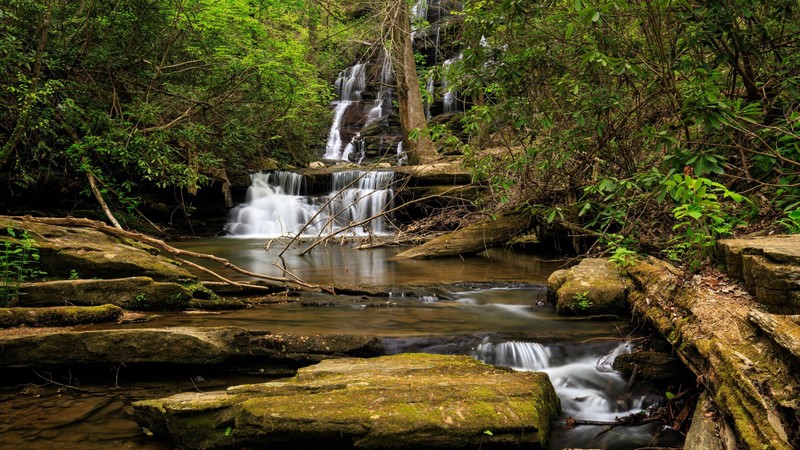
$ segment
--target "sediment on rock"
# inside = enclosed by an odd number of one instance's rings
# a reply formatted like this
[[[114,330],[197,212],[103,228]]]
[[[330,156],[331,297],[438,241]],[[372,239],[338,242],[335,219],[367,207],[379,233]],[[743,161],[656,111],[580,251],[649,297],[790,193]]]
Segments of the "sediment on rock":
[[[20,302],[23,306],[51,306],[67,304],[85,306],[97,305],[111,303],[126,309],[141,310],[185,310],[193,294],[183,285],[172,282],[157,282],[146,276],[115,279],[95,279],[61,280],[20,284],[20,292],[24,294]]]
[[[8,308],[0,308],[0,328],[6,328],[23,326],[36,327],[69,326],[83,324],[107,322],[119,320],[123,312],[122,308],[109,304],[97,306],[63,306],[35,309],[18,307]]]
[[[426,449],[451,448],[544,448],[551,422],[558,414],[559,400],[545,373],[517,372],[488,365],[466,356],[404,354],[366,360],[351,358],[327,361],[299,370],[296,377],[269,383],[233,387],[224,392],[178,394],[164,399],[140,401],[133,404],[138,423],[154,432],[169,435],[178,446],[186,448],[221,448],[259,446],[267,441],[271,445],[295,448]]]

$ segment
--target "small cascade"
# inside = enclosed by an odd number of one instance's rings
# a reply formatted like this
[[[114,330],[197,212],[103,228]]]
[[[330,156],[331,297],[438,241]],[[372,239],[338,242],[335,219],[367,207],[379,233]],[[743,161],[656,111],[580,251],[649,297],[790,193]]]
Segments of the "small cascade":
[[[364,221],[365,223],[347,231],[346,235],[359,236],[371,234],[389,234],[391,230],[387,220],[380,213],[391,208],[394,193],[391,188],[394,178],[394,172],[376,172],[348,171],[333,174],[329,193],[319,195],[305,195],[305,185],[303,176],[292,172],[279,172],[251,174],[252,183],[247,193],[246,202],[232,209],[224,230],[234,237],[275,237],[300,235],[311,236],[339,231],[350,225]]]
[[[542,370],[548,367],[550,362],[550,350],[540,344],[531,342],[512,342],[492,343],[486,342],[479,345],[476,350],[476,358],[494,365],[509,367],[519,370],[533,371]]]
[[[624,342],[605,355],[589,355],[583,356],[553,355],[553,349],[536,343],[511,341],[498,343],[483,342],[473,350],[473,355],[478,359],[488,363],[508,367],[522,371],[541,371],[547,373],[561,400],[563,414],[577,419],[613,422],[618,417],[639,412],[645,408],[648,398],[642,395],[622,401],[628,386],[625,379],[611,367],[616,356],[628,352],[628,347]]]
[[[449,113],[458,112],[463,109],[459,103],[457,92],[453,89],[448,87],[449,83],[448,78],[453,65],[454,64],[462,59],[462,55],[458,55],[457,57],[446,60],[443,64],[442,69],[442,74],[441,87],[444,91],[442,100],[443,104],[443,113]]]
[[[368,113],[364,127],[377,123],[389,116],[392,109],[392,98],[393,90],[391,87],[393,83],[394,75],[391,64],[390,56],[388,50],[384,49],[384,55],[381,67],[381,79],[377,97],[374,101],[372,107]]]
[[[335,83],[335,89],[337,94],[338,100],[334,102],[334,116],[331,128],[328,137],[323,158],[331,160],[347,160],[349,154],[345,154],[343,147],[343,139],[341,133],[343,122],[343,118],[347,110],[355,103],[361,100],[361,94],[366,88],[366,64],[357,64],[348,68],[340,73]]]

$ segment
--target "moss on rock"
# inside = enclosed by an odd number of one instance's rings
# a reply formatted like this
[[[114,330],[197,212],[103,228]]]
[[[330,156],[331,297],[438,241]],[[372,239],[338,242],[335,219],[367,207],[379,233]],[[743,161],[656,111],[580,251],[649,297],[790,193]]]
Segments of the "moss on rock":
[[[569,269],[556,271],[548,279],[549,297],[555,302],[557,312],[561,315],[571,315],[588,316],[612,314],[625,315],[630,310],[626,301],[627,288],[618,268],[606,258],[586,259],[579,264]]]
[[[0,328],[5,328],[21,326],[45,327],[56,326],[67,326],[114,321],[118,320],[123,311],[120,307],[109,304],[85,307],[79,306],[67,306],[31,309],[27,308],[6,308],[0,309]]]
[[[219,393],[181,395],[133,404],[138,421],[155,432],[167,428],[175,443],[188,448],[218,448],[254,445],[266,442],[278,446],[330,448],[461,448],[470,446],[488,448],[542,448],[549,432],[550,421],[558,415],[559,400],[545,373],[516,372],[487,365],[468,357],[421,354],[407,354],[363,360],[350,358],[331,360],[300,370],[297,377],[278,382],[231,387],[224,396]]]

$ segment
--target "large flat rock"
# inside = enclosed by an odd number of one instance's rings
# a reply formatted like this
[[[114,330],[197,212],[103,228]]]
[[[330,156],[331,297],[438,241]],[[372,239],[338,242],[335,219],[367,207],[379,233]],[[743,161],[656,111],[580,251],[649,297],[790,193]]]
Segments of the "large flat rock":
[[[356,448],[360,449],[509,448],[543,449],[551,421],[557,417],[559,401],[546,373],[517,372],[488,365],[468,357],[422,354],[405,354],[370,359],[347,359],[330,360],[299,370],[296,377],[268,383],[230,387],[227,391],[203,393],[185,393],[162,399],[134,402],[135,416],[140,425],[157,434],[168,434],[180,448]]]
[[[205,328],[176,327],[83,331],[62,331],[24,335],[16,334],[0,337],[0,367],[14,368],[41,367],[57,365],[126,364],[148,364],[159,363],[189,365],[212,365],[226,363],[286,363],[296,366],[310,365],[327,358],[350,356],[374,356],[385,354],[380,340],[374,337],[348,334],[314,335],[272,334],[265,332],[255,332],[236,327],[219,327]]]

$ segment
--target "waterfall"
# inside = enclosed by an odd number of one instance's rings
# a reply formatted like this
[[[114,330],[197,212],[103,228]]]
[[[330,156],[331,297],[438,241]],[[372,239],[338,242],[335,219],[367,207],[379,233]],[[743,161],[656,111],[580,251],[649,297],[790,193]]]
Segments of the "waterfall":
[[[626,391],[626,382],[622,376],[610,368],[616,355],[629,351],[627,344],[621,344],[606,355],[591,355],[579,357],[561,355],[559,358],[554,357],[552,349],[537,343],[508,341],[499,343],[483,342],[473,350],[473,355],[478,359],[488,363],[509,367],[522,371],[541,371],[547,373],[561,400],[563,413],[577,419],[605,421],[613,421],[618,417],[641,411],[645,404],[645,398],[641,396],[634,399],[629,405],[620,403],[615,395]]]
[[[334,102],[334,116],[327,140],[323,159],[336,160],[346,160],[349,156],[343,149],[343,142],[341,134],[342,120],[347,110],[355,103],[361,100],[361,94],[366,88],[366,68],[365,64],[357,64],[348,68],[340,73],[335,83],[335,89],[337,94],[338,100]]]
[[[391,64],[391,59],[387,49],[384,49],[384,55],[381,70],[381,83],[379,87],[378,94],[367,116],[365,127],[378,122],[387,117],[391,113],[392,105],[392,91],[391,87],[394,77],[393,70]]]
[[[279,171],[270,173],[256,173],[251,175],[251,185],[248,189],[245,203],[239,205],[231,210],[224,230],[233,236],[246,237],[269,237],[292,236],[301,233],[309,236],[339,231],[351,224],[366,220],[391,208],[393,193],[391,186],[394,179],[394,172],[376,172],[348,171],[333,174],[329,192],[319,195],[304,195],[305,185],[303,176],[292,172]],[[347,232],[348,235],[387,234],[391,232],[390,226],[382,215]]]
[[[449,83],[447,78],[451,76],[452,65],[461,59],[462,55],[459,54],[457,57],[446,60],[443,64],[442,69],[442,75],[441,86],[444,91],[443,100],[443,112],[446,113],[458,112],[459,108],[457,94],[452,88],[448,88]]]
[[[476,357],[485,362],[496,365],[510,367],[520,370],[535,371],[544,369],[549,366],[550,358],[550,350],[538,343],[526,342],[512,342],[492,343],[486,342],[479,345],[476,350]]]

